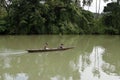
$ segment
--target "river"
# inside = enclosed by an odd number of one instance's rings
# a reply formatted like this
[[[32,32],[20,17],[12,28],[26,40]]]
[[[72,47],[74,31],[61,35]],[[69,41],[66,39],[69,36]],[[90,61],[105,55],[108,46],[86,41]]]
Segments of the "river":
[[[66,35],[62,36],[54,35],[31,35],[27,36],[23,35],[17,36],[12,36],[8,35],[10,36],[0,36],[0,80],[120,80],[120,36],[99,35]],[[30,49],[36,49],[43,48],[43,47],[46,42],[48,42],[48,46],[49,48],[53,48],[58,47],[62,42],[64,45],[64,47],[72,46],[76,47],[74,49],[63,51],[47,52],[29,53],[25,50]]]

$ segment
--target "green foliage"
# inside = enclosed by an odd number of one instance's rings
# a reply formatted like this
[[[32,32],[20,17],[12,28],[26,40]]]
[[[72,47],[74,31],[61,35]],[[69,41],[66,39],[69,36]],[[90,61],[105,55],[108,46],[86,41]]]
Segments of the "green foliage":
[[[106,26],[105,31],[105,33],[110,34],[120,34],[120,5],[116,3],[110,3],[107,5],[108,6],[104,8],[104,12],[108,13],[103,16],[103,21],[102,21],[105,26]]]
[[[5,33],[6,29],[5,24],[7,23],[3,20],[0,20],[0,33]]]
[[[102,18],[99,18],[94,20],[94,25],[92,29],[93,29],[92,34],[104,34],[105,32],[105,27],[107,26],[103,25],[102,20]]]
[[[0,7],[0,34],[5,34],[7,29],[6,27],[6,23],[5,19],[6,15],[6,12],[4,8]]]
[[[6,34],[105,34],[120,34],[120,5],[119,5],[115,3],[110,3],[105,7],[104,11],[108,13],[97,19],[95,18],[94,17],[93,13],[90,12],[82,9],[82,8],[77,5],[77,0],[73,1],[74,0],[45,0],[45,2],[42,2],[42,0],[10,0],[10,3],[12,4],[7,4],[6,8],[5,6],[1,8],[0,7],[0,11],[3,13],[0,13],[0,33],[3,34],[3,33]],[[4,1],[6,0],[2,0]]]
[[[9,7],[6,10],[7,14],[8,14],[6,19],[5,19],[7,23],[6,28],[2,27],[1,28],[0,27],[1,31],[7,30],[8,32],[8,34],[78,34],[91,33],[91,27],[92,29],[93,23],[93,14],[88,11],[82,10],[82,8],[78,7],[75,2],[74,2],[71,0],[46,0],[45,3],[41,3],[40,0],[34,0],[36,1],[30,0],[11,0],[10,4],[6,5]],[[92,26],[91,25],[92,23]]]

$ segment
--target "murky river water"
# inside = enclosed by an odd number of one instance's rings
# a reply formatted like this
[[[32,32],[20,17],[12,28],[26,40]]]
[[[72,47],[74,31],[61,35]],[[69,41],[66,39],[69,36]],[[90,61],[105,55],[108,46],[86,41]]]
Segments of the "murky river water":
[[[0,80],[120,80],[120,36],[101,36],[81,35],[58,36],[56,35],[51,36],[45,35],[40,35],[42,36],[36,35],[32,35],[34,36],[0,36]],[[65,47],[71,46],[75,46],[75,48],[70,50],[62,51],[48,52],[29,53],[24,50],[31,49],[36,49],[43,48],[45,42],[49,42],[48,43],[49,48],[53,48],[58,47],[63,42]]]

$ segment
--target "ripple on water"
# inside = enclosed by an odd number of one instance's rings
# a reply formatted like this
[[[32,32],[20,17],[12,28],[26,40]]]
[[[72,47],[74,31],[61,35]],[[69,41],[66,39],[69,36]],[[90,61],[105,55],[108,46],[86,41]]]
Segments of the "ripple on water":
[[[4,49],[6,50],[1,50],[0,52],[0,56],[6,56],[11,55],[15,55],[24,54],[28,52],[24,50],[16,50]]]

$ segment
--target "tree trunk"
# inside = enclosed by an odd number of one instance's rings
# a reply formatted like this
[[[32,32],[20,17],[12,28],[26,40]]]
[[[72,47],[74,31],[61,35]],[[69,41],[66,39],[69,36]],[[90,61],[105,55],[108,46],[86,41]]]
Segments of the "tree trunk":
[[[117,2],[120,6],[120,0],[117,0]]]
[[[99,0],[99,4],[98,13],[100,13],[100,10],[101,0]]]
[[[97,12],[97,1],[99,0],[96,0],[96,14]]]

